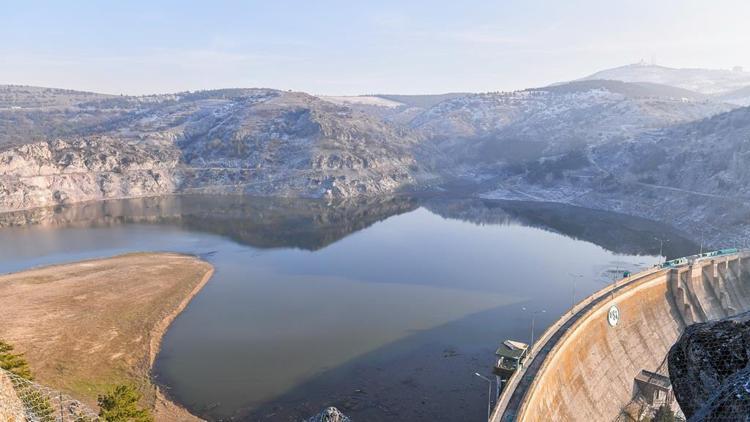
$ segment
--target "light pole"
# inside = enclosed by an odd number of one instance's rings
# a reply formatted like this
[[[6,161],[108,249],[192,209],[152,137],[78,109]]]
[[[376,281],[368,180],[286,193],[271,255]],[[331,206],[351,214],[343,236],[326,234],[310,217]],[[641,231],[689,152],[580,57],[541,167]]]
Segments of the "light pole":
[[[475,375],[480,378],[488,382],[488,401],[487,416],[487,420],[489,421],[491,417],[491,411],[492,389],[492,381],[488,378],[482,375],[475,371]]]
[[[614,293],[617,286],[617,279],[623,272],[618,268],[614,269],[610,269],[606,271],[612,278],[612,287],[610,288],[611,298],[614,299]]]
[[[531,313],[531,341],[529,347],[529,355],[531,355],[534,343],[534,337],[535,319],[536,315],[543,313],[546,313],[546,310],[541,309],[543,310],[538,310]],[[523,306],[522,310],[526,310],[525,306],[524,308]]]
[[[660,243],[660,249],[659,254],[660,258],[663,257],[666,259],[663,254],[663,246],[665,242],[669,242],[669,239],[665,239],[657,237],[654,237],[654,239],[659,241]]]
[[[572,296],[571,313],[572,316],[573,312],[575,306],[576,300],[576,285],[577,279],[582,278],[583,278],[583,275],[579,274],[568,273],[571,278],[572,276],[573,282],[573,291]]]

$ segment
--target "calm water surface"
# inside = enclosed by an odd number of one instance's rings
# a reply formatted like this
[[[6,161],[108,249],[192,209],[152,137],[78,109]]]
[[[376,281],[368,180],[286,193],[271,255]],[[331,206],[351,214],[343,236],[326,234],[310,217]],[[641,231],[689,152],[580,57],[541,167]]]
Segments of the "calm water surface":
[[[671,238],[666,255],[689,254],[694,246],[667,228],[643,220],[559,205],[508,203],[468,199],[399,199],[333,204],[318,201],[223,197],[171,197],[142,200],[120,201],[0,216],[0,272],[16,271],[35,266],[136,251],[175,251],[201,255],[215,266],[216,274],[167,331],[154,373],[175,400],[209,419],[298,420],[333,404],[358,420],[482,420],[486,415],[486,384],[472,373],[489,373],[495,347],[504,339],[530,340],[530,310],[546,310],[537,320],[538,334],[578,299],[606,285],[612,272],[641,269],[659,261],[657,236]]]

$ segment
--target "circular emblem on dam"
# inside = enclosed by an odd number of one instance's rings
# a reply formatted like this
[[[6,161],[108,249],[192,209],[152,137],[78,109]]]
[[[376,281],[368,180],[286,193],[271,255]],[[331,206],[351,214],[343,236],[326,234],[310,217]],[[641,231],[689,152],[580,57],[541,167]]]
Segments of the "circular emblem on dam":
[[[620,313],[619,309],[616,305],[612,305],[609,309],[607,316],[607,319],[610,326],[614,327],[619,323],[620,317]]]

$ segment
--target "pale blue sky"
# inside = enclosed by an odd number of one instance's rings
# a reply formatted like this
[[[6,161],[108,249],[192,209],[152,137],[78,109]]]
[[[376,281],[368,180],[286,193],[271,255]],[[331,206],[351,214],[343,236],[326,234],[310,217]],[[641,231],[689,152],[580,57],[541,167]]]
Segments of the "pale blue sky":
[[[29,84],[116,93],[139,94],[226,87],[268,87],[306,91],[316,94],[406,93],[511,90],[577,78],[602,69],[654,58],[658,64],[677,67],[729,68],[738,64],[750,68],[750,0],[691,1],[687,0],[443,1],[290,1],[281,0],[259,1],[22,1],[0,0],[0,84]]]

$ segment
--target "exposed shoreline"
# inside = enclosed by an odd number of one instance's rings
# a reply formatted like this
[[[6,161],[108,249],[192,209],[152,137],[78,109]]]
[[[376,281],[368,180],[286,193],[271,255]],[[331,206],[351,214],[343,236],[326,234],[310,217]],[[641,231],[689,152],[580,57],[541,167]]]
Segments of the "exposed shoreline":
[[[161,343],[164,335],[174,320],[187,306],[192,300],[203,288],[212,277],[216,269],[212,265],[210,269],[201,280],[173,311],[163,319],[151,330],[149,350],[149,372],[153,371],[156,358],[161,349]],[[170,399],[162,390],[160,386],[152,381],[152,377],[149,377],[149,382],[155,390],[156,398],[154,405],[154,413],[159,421],[158,415],[171,414],[178,416],[180,420],[194,420],[198,421],[203,420],[188,411],[185,407]]]
[[[164,335],[172,323],[214,275],[214,266],[196,257],[184,254],[155,252],[151,253],[134,253],[33,268],[0,276],[0,307],[7,310],[0,318],[0,338],[9,342],[25,353],[38,382],[66,393],[93,406],[97,395],[106,391],[109,386],[120,383],[134,383],[144,392],[144,400],[151,406],[156,420],[163,421],[201,420],[167,397],[158,385],[152,381],[151,373]]]

